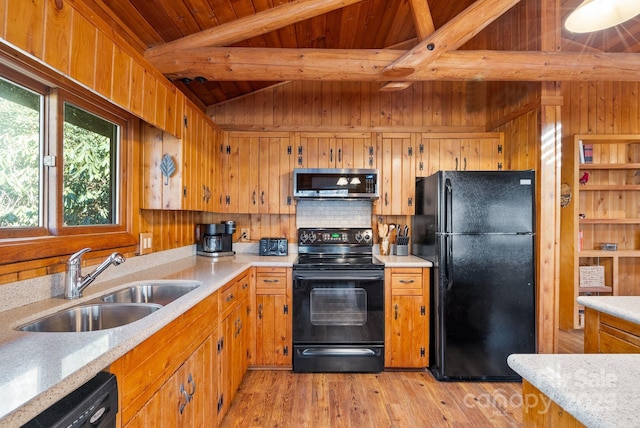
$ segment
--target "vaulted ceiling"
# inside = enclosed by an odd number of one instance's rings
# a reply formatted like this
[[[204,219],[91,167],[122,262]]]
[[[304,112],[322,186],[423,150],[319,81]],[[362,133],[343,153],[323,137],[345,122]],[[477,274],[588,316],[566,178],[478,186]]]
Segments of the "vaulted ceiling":
[[[190,97],[205,107],[284,81],[295,80],[334,80],[379,81],[383,90],[401,90],[417,80],[600,80],[613,76],[618,80],[640,80],[640,16],[609,30],[580,35],[561,30],[561,50],[551,51],[520,51],[478,50],[478,43],[469,45],[474,37],[521,0],[163,0],[92,0],[92,7],[153,64]],[[561,0],[560,21],[582,0]]]

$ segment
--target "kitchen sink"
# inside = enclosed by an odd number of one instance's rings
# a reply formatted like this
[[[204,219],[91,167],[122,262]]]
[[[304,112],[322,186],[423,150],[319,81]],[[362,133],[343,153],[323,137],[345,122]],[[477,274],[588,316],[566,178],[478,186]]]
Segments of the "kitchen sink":
[[[95,304],[78,305],[44,317],[19,327],[18,330],[32,332],[84,332],[102,330],[122,326],[138,320],[154,312],[163,306],[156,304],[109,303],[99,303]]]
[[[120,303],[150,303],[162,305],[166,305],[198,287],[200,283],[185,281],[183,282],[154,282],[132,285],[112,293],[106,295],[100,298],[103,302]]]

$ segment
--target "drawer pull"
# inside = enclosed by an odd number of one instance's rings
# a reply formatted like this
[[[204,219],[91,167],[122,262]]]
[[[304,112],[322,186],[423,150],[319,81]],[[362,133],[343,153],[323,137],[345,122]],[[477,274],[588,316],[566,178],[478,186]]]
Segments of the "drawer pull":
[[[234,295],[232,294],[228,295],[226,298],[226,302],[228,302],[234,299]]]
[[[277,283],[281,280],[277,279],[264,279],[263,282],[268,283]]]
[[[244,290],[248,288],[248,283],[244,283],[242,286],[243,291]]]
[[[415,280],[411,279],[408,280],[402,279],[398,281],[403,284],[411,284],[415,282]]]

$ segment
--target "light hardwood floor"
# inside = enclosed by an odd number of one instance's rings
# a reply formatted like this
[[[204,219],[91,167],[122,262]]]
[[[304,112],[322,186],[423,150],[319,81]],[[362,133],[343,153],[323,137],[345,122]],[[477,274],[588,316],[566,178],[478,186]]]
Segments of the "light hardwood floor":
[[[521,384],[517,382],[502,383],[492,382],[438,382],[427,371],[387,371],[377,374],[300,374],[287,371],[267,371],[257,370],[248,372],[231,407],[222,424],[223,428],[237,427],[270,428],[278,427],[343,428],[395,427],[399,428],[444,427],[520,427],[522,422],[521,397]],[[582,331],[559,332],[559,353],[582,353]]]

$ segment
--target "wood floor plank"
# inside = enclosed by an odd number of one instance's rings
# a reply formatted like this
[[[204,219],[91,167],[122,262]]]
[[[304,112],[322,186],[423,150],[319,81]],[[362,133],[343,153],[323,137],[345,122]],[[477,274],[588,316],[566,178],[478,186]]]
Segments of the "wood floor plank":
[[[520,427],[522,423],[521,395],[522,387],[519,382],[439,382],[427,371],[387,371],[377,374],[295,373],[285,371],[251,370],[246,375],[228,413],[222,423],[223,428],[239,427],[262,428],[366,428],[467,427],[472,428],[495,427]],[[583,353],[583,330],[566,331],[559,334],[559,353]]]
[[[516,382],[505,383],[487,382],[438,382],[426,371],[407,372],[393,371],[376,374],[302,374],[283,371],[248,371],[230,409],[222,424],[223,428],[236,427],[269,428],[278,427],[344,428],[391,427],[514,427],[521,426],[521,415],[520,400],[511,398],[521,395],[521,384]]]

